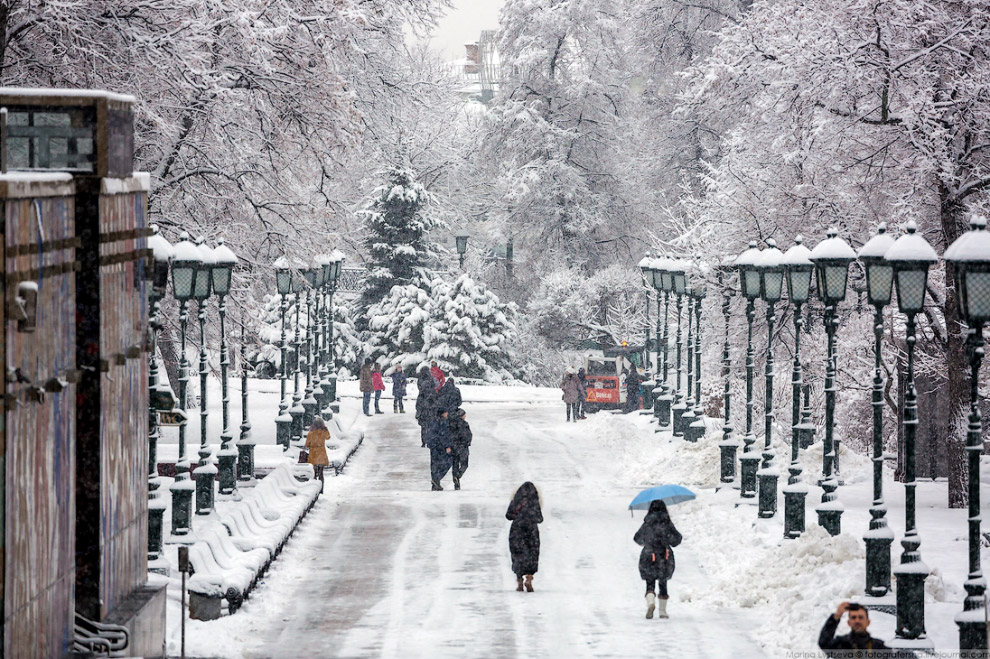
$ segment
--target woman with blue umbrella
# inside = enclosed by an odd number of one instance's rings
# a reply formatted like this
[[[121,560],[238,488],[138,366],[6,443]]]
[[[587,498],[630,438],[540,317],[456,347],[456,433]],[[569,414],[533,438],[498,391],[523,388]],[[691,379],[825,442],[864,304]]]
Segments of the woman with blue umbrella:
[[[640,528],[634,536],[634,541],[643,548],[640,555],[639,568],[641,577],[646,583],[647,620],[652,618],[659,604],[658,618],[668,618],[666,608],[668,597],[667,582],[672,576],[675,566],[673,548],[681,543],[682,537],[672,522],[662,497],[670,500],[674,503],[695,498],[692,492],[678,486],[664,486],[668,488],[677,488],[683,492],[672,493],[662,488],[653,488],[653,493],[643,492],[630,504],[630,509],[639,508],[649,501],[649,509]]]

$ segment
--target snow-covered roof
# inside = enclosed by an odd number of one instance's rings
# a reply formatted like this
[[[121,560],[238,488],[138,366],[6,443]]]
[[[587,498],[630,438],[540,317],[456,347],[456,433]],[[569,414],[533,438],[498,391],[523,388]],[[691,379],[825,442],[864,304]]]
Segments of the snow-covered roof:
[[[775,268],[782,265],[783,253],[777,248],[775,240],[771,238],[767,242],[767,248],[762,251],[759,258],[756,260],[755,265],[761,268]]]
[[[890,261],[926,263],[935,263],[938,259],[937,254],[925,238],[917,233],[917,224],[913,221],[908,221],[906,228],[906,233],[896,240],[885,255],[885,260]]]
[[[821,260],[847,260],[851,261],[856,259],[856,253],[846,241],[838,237],[838,231],[834,228],[830,228],[827,233],[827,238],[819,243],[811,252],[810,258],[813,262]]]
[[[213,250],[205,243],[205,239],[202,236],[197,239],[197,247],[200,254],[200,260],[207,265],[212,265],[216,263],[216,261]]]
[[[858,254],[859,258],[865,261],[877,260],[882,259],[896,240],[890,234],[886,233],[886,223],[881,223],[878,227],[878,233],[874,236],[861,247]]]
[[[180,234],[180,242],[173,246],[173,261],[188,261],[199,262],[202,260],[199,248],[191,241],[188,233],[184,231]]]
[[[785,266],[809,266],[814,265],[810,257],[812,252],[803,243],[803,237],[799,234],[795,240],[796,244],[787,250],[783,255],[782,264]]]
[[[329,255],[325,254],[318,254],[313,257],[313,262],[314,266],[319,266],[321,267],[331,262]]]
[[[652,268],[654,259],[648,254],[638,263],[638,267],[642,269]]]
[[[225,245],[223,239],[219,239],[217,247],[213,251],[213,255],[216,263],[221,264],[237,264],[239,260],[235,254]]]
[[[288,260],[285,256],[281,256],[273,262],[272,267],[276,268],[285,269],[292,267]]]
[[[334,249],[329,256],[330,262],[344,261],[346,258],[346,254],[339,250]]]
[[[761,254],[761,250],[758,249],[756,241],[750,241],[748,248],[735,259],[734,264],[736,267],[747,266],[754,266],[757,262]]]
[[[86,89],[44,88],[10,87],[0,87],[0,96],[56,97],[103,98],[113,101],[132,104],[137,102],[136,97],[128,95],[105,91],[106,90]]]
[[[990,261],[990,232],[986,231],[987,219],[979,216],[972,216],[970,223],[970,230],[963,234],[949,246],[944,255],[945,261],[959,262]]]
[[[653,268],[660,271],[670,271],[672,268],[673,260],[666,257],[658,257],[653,259]]]
[[[154,234],[148,238],[147,245],[153,252],[155,261],[166,261],[172,259],[174,255],[174,247],[159,233],[159,229],[157,225],[151,225]]]

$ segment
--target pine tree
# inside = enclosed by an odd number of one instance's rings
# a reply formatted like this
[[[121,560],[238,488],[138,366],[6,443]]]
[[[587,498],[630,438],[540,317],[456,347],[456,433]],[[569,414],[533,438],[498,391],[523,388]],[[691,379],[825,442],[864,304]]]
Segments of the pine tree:
[[[407,369],[416,367],[426,359],[426,354],[424,330],[430,318],[432,306],[430,288],[425,289],[415,284],[393,286],[386,297],[368,309],[368,351],[373,358],[382,358],[383,365],[392,366],[400,364]]]
[[[426,267],[435,250],[427,236],[427,232],[440,226],[428,213],[429,192],[417,182],[413,173],[406,168],[394,167],[386,173],[386,183],[375,190],[372,200],[361,214],[366,221],[370,232],[365,241],[369,257],[370,265],[358,307],[359,311],[357,326],[360,331],[367,331],[371,307],[384,300],[394,286],[416,285],[427,278]]]
[[[507,371],[511,363],[511,355],[506,346],[516,334],[516,306],[512,303],[505,304],[481,283],[477,283],[467,274],[463,274],[454,283],[438,282],[433,287],[430,321],[424,335],[428,360],[435,360],[445,370],[452,374],[498,382],[511,376]]]

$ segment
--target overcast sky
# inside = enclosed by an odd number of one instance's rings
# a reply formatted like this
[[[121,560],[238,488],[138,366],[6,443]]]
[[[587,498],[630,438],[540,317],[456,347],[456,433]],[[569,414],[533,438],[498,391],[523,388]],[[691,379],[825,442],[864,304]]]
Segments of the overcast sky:
[[[497,30],[499,11],[505,0],[453,0],[453,7],[439,25],[433,36],[433,46],[450,60],[464,58],[464,44],[476,42],[482,30],[488,29]]]

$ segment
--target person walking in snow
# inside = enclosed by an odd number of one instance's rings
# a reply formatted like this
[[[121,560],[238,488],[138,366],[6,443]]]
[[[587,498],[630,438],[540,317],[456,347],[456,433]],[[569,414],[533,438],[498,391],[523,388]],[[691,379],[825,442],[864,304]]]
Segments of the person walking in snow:
[[[382,393],[385,389],[385,385],[382,377],[380,364],[376,362],[373,367],[372,374],[372,382],[374,393],[374,400],[375,414],[383,414],[379,405]]]
[[[868,610],[860,604],[846,601],[840,603],[835,613],[830,615],[826,621],[820,633],[819,640],[819,647],[830,657],[865,656],[863,657],[888,656],[889,650],[882,640],[872,637],[867,630],[870,623]],[[849,635],[834,636],[838,626],[844,613],[848,613],[848,624],[851,630]]]
[[[306,437],[305,442],[305,447],[308,452],[308,457],[307,462],[314,467],[315,476],[321,483],[321,493],[323,492],[324,474],[325,467],[329,466],[329,462],[325,444],[331,437],[327,426],[324,420],[321,416],[316,416]]]
[[[455,491],[460,489],[460,480],[468,467],[469,451],[472,440],[472,431],[466,419],[466,414],[465,410],[458,408],[448,417],[448,423],[451,439],[452,474]]]
[[[454,377],[446,378],[445,384],[437,391],[437,406],[448,411],[451,415],[461,406],[462,400],[462,396],[459,389],[455,386]]]
[[[578,368],[578,378],[581,384],[581,391],[578,406],[579,419],[583,420],[586,419],[585,410],[585,406],[587,395],[587,377],[585,367]]]
[[[439,391],[441,387],[445,384],[445,375],[438,365],[436,361],[431,361],[430,373],[434,380],[435,384],[435,391]]]
[[[435,419],[436,401],[436,392],[434,386],[434,381],[428,369],[424,367],[420,369],[417,382],[418,392],[416,403],[416,419],[421,428],[421,435],[422,447],[427,447],[427,432],[430,422]]]
[[[403,399],[406,395],[407,381],[407,377],[404,373],[401,364],[396,366],[392,375],[393,413],[404,413]]]
[[[561,384],[561,388],[563,392],[562,398],[566,405],[566,420],[576,422],[579,416],[578,409],[578,405],[581,395],[581,384],[577,374],[573,367],[568,367]]]
[[[682,537],[675,527],[670,517],[665,504],[661,501],[653,501],[639,529],[634,536],[634,541],[642,547],[639,562],[640,577],[646,582],[646,601],[647,605],[646,618],[651,620],[659,603],[658,618],[668,618],[666,610],[668,595],[667,582],[672,577],[675,566],[673,548],[681,543]]]
[[[515,493],[506,512],[506,519],[512,521],[509,534],[509,546],[513,571],[517,579],[517,591],[533,592],[532,579],[538,570],[540,547],[540,537],[538,525],[543,522],[541,499],[536,486],[531,482],[527,481],[520,486]]]
[[[435,417],[429,426],[427,433],[427,444],[430,448],[431,460],[431,482],[433,491],[443,491],[441,481],[451,467],[452,463],[451,455],[452,451],[451,437],[448,422],[448,413],[445,409],[436,408]]]
[[[366,416],[371,416],[370,407],[371,394],[374,389],[373,385],[372,370],[372,361],[369,356],[361,367],[359,377],[359,390],[362,394],[363,404],[363,411]]]
[[[627,398],[625,411],[628,413],[638,409],[639,405],[640,386],[643,381],[636,367],[632,366],[627,375],[625,381],[627,392]]]

